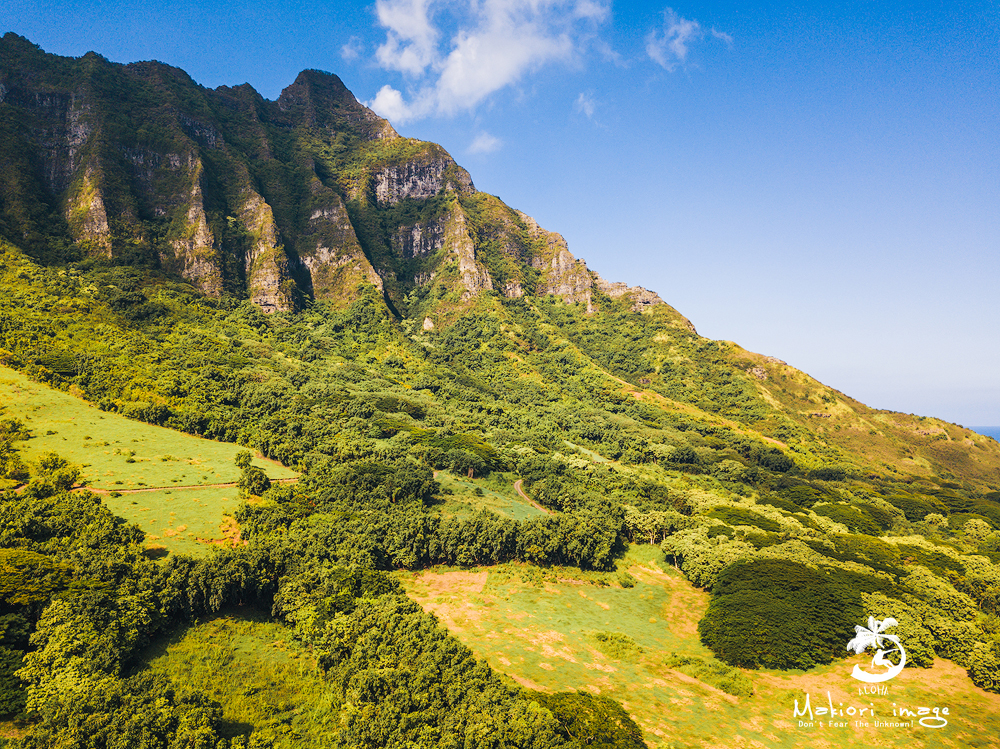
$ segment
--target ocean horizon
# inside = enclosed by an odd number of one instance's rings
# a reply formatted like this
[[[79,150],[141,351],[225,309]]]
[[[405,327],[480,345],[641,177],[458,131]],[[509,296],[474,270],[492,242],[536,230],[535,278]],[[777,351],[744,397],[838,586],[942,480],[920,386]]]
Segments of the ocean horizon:
[[[988,436],[1000,441],[1000,426],[971,426],[966,428],[968,428],[982,435]]]

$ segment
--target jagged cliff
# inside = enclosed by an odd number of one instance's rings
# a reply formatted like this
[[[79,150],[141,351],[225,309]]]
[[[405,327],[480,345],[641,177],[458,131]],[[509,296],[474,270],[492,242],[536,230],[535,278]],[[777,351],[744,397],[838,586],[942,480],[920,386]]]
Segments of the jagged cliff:
[[[635,309],[664,303],[655,293],[606,282],[571,255],[564,239],[493,197],[477,191],[469,175],[438,145],[400,137],[388,123],[360,104],[335,75],[306,70],[272,102],[264,99],[249,85],[206,90],[178,69],[154,61],[119,66],[92,52],[78,59],[53,56],[10,32],[0,40],[0,234],[45,262],[90,257],[103,262],[152,265],[188,280],[207,295],[246,297],[266,311],[289,310],[310,297],[344,305],[356,298],[361,284],[375,284],[395,313],[426,318],[461,310],[489,291],[511,298],[551,294],[593,310],[599,296],[628,298]]]

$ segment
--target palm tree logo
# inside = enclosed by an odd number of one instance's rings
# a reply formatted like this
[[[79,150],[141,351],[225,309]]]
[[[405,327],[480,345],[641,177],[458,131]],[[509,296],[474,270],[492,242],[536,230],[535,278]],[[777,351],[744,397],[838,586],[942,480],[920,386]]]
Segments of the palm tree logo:
[[[855,626],[855,636],[847,645],[847,650],[852,650],[859,655],[870,647],[876,651],[871,664],[872,669],[883,667],[889,669],[879,673],[870,673],[861,669],[859,664],[855,665],[852,674],[853,678],[869,683],[875,683],[889,680],[899,674],[906,665],[906,653],[897,635],[884,633],[886,628],[897,626],[897,621],[890,617],[881,621],[869,616],[867,628],[859,625]],[[898,664],[885,656],[898,652]],[[892,644],[896,647],[884,649],[885,644]]]

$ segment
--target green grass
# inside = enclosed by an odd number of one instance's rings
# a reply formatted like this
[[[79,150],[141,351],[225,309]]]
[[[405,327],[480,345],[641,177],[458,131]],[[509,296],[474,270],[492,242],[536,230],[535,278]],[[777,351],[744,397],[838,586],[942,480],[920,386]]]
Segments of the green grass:
[[[513,480],[503,475],[492,475],[485,479],[470,479],[458,476],[448,471],[439,471],[436,479],[444,489],[450,490],[454,493],[443,495],[443,504],[439,505],[443,512],[460,517],[469,517],[482,509],[486,509],[499,515],[516,520],[523,520],[545,514],[518,495],[513,486]]]
[[[238,506],[238,488],[211,486],[236,482],[240,475],[233,458],[243,448],[234,444],[211,441],[102,411],[79,398],[31,380],[15,371],[0,365],[0,411],[22,420],[33,436],[17,448],[28,463],[47,451],[53,451],[82,468],[81,480],[103,495],[103,500],[113,512],[138,525],[147,533],[148,544],[174,553],[207,554],[211,546],[196,539],[218,540],[224,537],[220,527]],[[253,461],[274,479],[293,478],[298,474],[278,463],[258,456]],[[156,491],[136,491],[151,488]]]
[[[515,565],[479,570],[436,570],[398,575],[409,594],[493,667],[526,687],[548,691],[583,689],[609,696],[621,702],[644,731],[649,747],[756,746],[779,747],[971,747],[976,736],[996,736],[1000,730],[1000,697],[975,688],[962,669],[939,657],[932,669],[908,669],[891,683],[889,696],[858,696],[859,683],[849,675],[859,656],[807,671],[741,671],[752,683],[753,697],[735,698],[711,684],[729,687],[718,663],[698,639],[697,624],[707,607],[708,594],[695,588],[665,562],[656,547],[633,545],[618,568],[629,569],[637,581],[632,589],[594,583],[579,576],[518,575]],[[809,693],[813,706],[824,703],[829,690],[836,704],[867,706],[874,702],[881,716],[891,717],[892,704],[950,707],[949,724],[944,729],[824,728],[799,728],[793,702]]]
[[[330,737],[336,729],[340,706],[335,687],[323,681],[321,672],[309,652],[294,640],[291,629],[254,612],[236,610],[167,636],[149,648],[142,667],[167,676],[179,689],[202,692],[222,706],[225,736],[246,735],[252,729],[274,740],[275,749],[301,746],[318,747],[333,746]]]
[[[233,459],[242,448],[238,445],[212,441],[105,412],[81,399],[38,383],[11,369],[0,366],[0,406],[11,415],[22,420],[34,436],[18,446],[24,458],[29,461],[46,451],[54,451],[75,464],[83,466],[82,478],[95,488],[119,491],[123,488],[162,487],[236,482],[240,474]],[[254,462],[273,478],[291,478],[298,474],[276,462],[257,457]]]
[[[118,497],[106,496],[103,501],[113,513],[140,526],[147,535],[147,545],[153,548],[162,547],[173,553],[201,556],[209,552],[210,546],[206,541],[219,541],[225,538],[221,527],[225,521],[223,516],[232,516],[239,503],[238,488],[199,488],[165,490],[125,494]]]

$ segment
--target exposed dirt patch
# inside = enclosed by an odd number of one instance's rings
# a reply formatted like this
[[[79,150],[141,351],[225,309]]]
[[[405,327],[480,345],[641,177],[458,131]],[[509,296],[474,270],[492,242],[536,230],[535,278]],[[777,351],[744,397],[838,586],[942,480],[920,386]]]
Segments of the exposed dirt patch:
[[[220,528],[222,538],[213,539],[195,538],[199,542],[230,548],[234,548],[240,545],[248,545],[248,541],[242,539],[241,534],[241,530],[237,521],[232,516],[224,515]]]
[[[419,602],[425,599],[432,599],[445,594],[478,594],[482,592],[489,575],[488,571],[472,572],[455,570],[441,573],[427,573],[420,576],[420,594],[413,597]]]
[[[686,638],[698,638],[697,626],[708,606],[709,596],[707,592],[693,588],[688,582],[678,575],[664,572],[643,566],[636,565],[629,568],[629,573],[638,580],[643,583],[663,586],[670,594],[670,600],[661,607],[661,616],[675,636]]]
[[[551,692],[552,690],[547,689],[536,683],[526,677],[514,674],[509,675],[519,684],[527,689],[545,692]]]
[[[470,596],[482,594],[489,572],[448,571],[440,574],[426,573],[420,576],[420,587],[411,592],[411,597],[425,610],[435,614],[444,626],[453,631],[465,631],[471,623],[479,622],[483,616],[482,602],[476,603],[469,600]]]
[[[518,479],[514,484],[514,487],[517,493],[534,507],[546,514],[551,514],[550,510],[544,507],[528,496],[522,489],[522,479]]]
[[[28,729],[20,727],[15,723],[11,722],[0,722],[0,738],[17,740],[25,738],[29,733]]]
[[[557,649],[548,644],[543,644],[541,656],[550,658],[557,657],[572,663],[576,663],[577,661],[571,650],[567,647],[563,647]]]
[[[562,642],[564,638],[563,634],[554,630],[544,632],[532,633],[529,636],[537,643],[545,645],[553,643]]]

